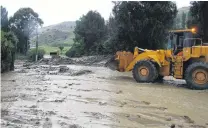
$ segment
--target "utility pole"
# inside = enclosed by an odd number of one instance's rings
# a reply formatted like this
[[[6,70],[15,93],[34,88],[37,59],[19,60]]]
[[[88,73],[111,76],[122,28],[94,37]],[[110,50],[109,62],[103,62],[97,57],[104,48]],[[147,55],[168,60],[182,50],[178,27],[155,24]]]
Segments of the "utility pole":
[[[38,26],[36,29],[36,53],[35,60],[37,63],[38,57]]]

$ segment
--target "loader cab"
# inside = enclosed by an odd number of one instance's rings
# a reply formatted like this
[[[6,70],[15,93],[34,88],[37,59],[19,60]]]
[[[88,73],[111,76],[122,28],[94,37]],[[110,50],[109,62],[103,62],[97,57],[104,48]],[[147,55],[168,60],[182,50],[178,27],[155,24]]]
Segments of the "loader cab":
[[[190,47],[198,45],[201,45],[201,40],[200,38],[196,38],[196,34],[195,29],[187,29],[183,30],[173,30],[169,31],[168,48],[166,49],[171,49],[173,54],[173,55],[177,55],[182,53],[183,49],[183,48],[187,47],[191,48]]]
[[[170,35],[169,44],[170,42],[172,43],[168,45],[171,46],[172,61],[171,62],[171,69],[170,69],[174,77],[175,78],[180,79],[184,78],[184,62],[188,60],[193,53],[193,50],[191,49],[196,49],[193,47],[197,46],[201,46],[202,44],[202,42],[200,38],[197,38],[197,35],[195,30],[193,29],[187,29],[183,30],[174,30],[170,31]]]

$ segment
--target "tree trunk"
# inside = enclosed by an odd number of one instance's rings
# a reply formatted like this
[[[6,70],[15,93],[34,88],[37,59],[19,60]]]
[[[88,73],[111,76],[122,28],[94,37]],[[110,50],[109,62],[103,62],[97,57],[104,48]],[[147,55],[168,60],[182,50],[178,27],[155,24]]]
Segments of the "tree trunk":
[[[25,50],[25,55],[27,55],[27,51],[28,43],[26,38]]]
[[[12,52],[11,55],[12,60],[11,61],[10,67],[10,71],[13,71],[14,70],[14,66],[15,56],[15,52]]]

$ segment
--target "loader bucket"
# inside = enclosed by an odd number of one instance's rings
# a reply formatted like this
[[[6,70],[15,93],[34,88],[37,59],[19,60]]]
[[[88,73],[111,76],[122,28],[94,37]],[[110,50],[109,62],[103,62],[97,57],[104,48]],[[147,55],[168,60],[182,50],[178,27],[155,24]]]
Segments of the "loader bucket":
[[[116,52],[116,55],[110,59],[109,60],[105,65],[105,66],[110,68],[112,70],[116,70],[120,72],[124,72],[127,66],[133,61],[133,57],[134,57],[133,53],[124,51],[120,51]]]
[[[116,59],[115,61],[115,56],[111,57],[105,64],[105,67],[107,67],[111,69],[112,70],[118,70],[119,63]]]

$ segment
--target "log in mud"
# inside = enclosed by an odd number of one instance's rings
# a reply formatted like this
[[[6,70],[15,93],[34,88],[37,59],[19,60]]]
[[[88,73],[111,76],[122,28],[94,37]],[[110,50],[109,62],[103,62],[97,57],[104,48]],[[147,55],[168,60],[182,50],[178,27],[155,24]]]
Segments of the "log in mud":
[[[1,125],[2,128],[11,128],[15,127],[24,128],[28,127],[33,128],[86,128],[90,127],[97,128],[153,128],[168,128],[172,127],[181,128],[204,128],[208,127],[208,92],[205,90],[201,91],[197,90],[191,90],[183,87],[184,81],[175,81],[174,79],[166,78],[165,83],[144,84],[136,83],[131,73],[120,73],[101,66],[101,61],[94,62],[95,66],[78,65],[74,64],[68,65],[63,61],[64,65],[57,64],[43,63],[24,65],[20,62],[15,64],[15,71],[2,74],[1,89],[1,112],[2,116]]]

